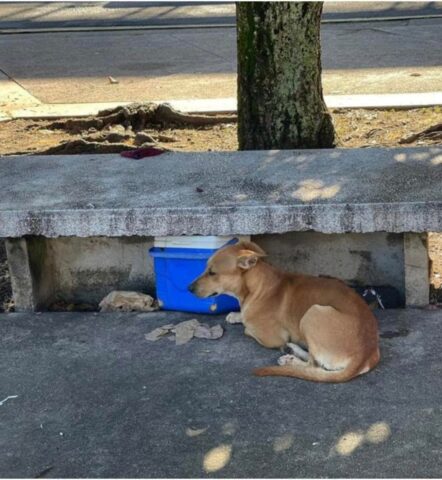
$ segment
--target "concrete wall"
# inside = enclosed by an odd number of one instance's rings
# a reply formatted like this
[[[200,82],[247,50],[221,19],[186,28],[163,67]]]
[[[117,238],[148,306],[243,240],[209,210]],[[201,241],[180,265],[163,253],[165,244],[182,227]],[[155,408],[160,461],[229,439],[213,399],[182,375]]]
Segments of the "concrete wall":
[[[43,308],[55,300],[77,303],[97,303],[113,289],[127,289],[153,293],[155,283],[152,260],[147,252],[153,244],[153,237],[125,237],[117,238],[95,237],[84,238],[72,237],[51,238],[27,237],[26,242],[28,255],[23,257],[25,262],[29,262],[33,278],[33,303]],[[404,235],[380,233],[354,234],[324,234],[312,232],[262,235],[251,238],[267,251],[270,262],[284,269],[306,273],[336,276],[354,284],[369,285],[389,285],[395,287],[404,296],[405,292],[404,255]]]
[[[45,278],[53,278],[52,295],[52,300],[64,300],[68,302],[83,303],[97,303],[112,290],[117,289],[135,290],[150,293],[154,293],[154,284],[153,265],[147,251],[153,246],[153,239],[149,237],[127,237],[117,238],[95,237],[84,238],[72,237],[63,237],[54,239],[40,239],[32,238],[28,244],[32,252],[37,241],[44,241],[46,251]],[[47,303],[48,299],[46,295],[42,303]]]
[[[373,233],[361,234],[325,234],[314,232],[294,232],[292,233],[255,236],[254,240],[268,253],[270,261],[275,265],[288,270],[317,275],[326,275],[335,276],[353,284],[362,285],[389,285],[395,287],[403,294],[405,290],[404,273],[404,247],[402,234]]]

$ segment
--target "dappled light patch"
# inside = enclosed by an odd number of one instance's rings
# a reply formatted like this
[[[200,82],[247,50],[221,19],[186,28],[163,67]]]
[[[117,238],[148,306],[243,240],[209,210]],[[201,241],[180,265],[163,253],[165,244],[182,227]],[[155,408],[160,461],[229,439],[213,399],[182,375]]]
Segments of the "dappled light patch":
[[[386,422],[377,422],[370,426],[365,435],[365,439],[371,443],[381,443],[385,441],[391,434],[391,430],[389,426]]]
[[[238,194],[234,196],[234,199],[238,201],[243,201],[248,199],[248,195],[244,194]]]
[[[195,437],[200,435],[206,432],[208,428],[208,427],[197,429],[193,429],[195,428],[188,427],[186,430],[186,435],[190,437]]]
[[[411,160],[420,161],[428,160],[430,156],[429,153],[425,152],[421,152],[417,153],[416,152],[409,155],[409,156]]]
[[[287,433],[275,438],[273,442],[273,450],[278,453],[287,450],[292,446],[294,442],[294,438],[293,434]]]
[[[431,158],[431,163],[434,165],[438,165],[442,164],[442,155],[436,155],[432,160]]]
[[[401,163],[404,163],[408,161],[426,161],[430,160],[431,165],[437,165],[442,164],[442,156],[440,153],[440,149],[430,149],[429,152],[420,152],[406,153],[408,152],[396,153],[394,156],[394,160]],[[434,153],[434,157],[432,159],[431,157]]]
[[[299,182],[299,188],[292,193],[292,198],[297,198],[303,201],[308,201],[320,199],[328,199],[332,198],[338,194],[341,189],[341,186],[337,184],[326,186],[323,181],[314,179],[309,179]]]
[[[391,430],[387,422],[381,421],[372,424],[365,432],[361,430],[347,432],[338,439],[333,449],[336,453],[342,456],[348,456],[365,443],[379,444],[387,440],[391,435]]]
[[[335,448],[338,454],[345,456],[351,455],[364,441],[364,436],[362,432],[349,432],[341,436],[336,445]]]
[[[203,467],[205,472],[209,473],[218,471],[225,467],[229,463],[231,456],[232,450],[232,446],[227,444],[222,444],[212,449],[205,454],[203,462]]]
[[[232,422],[228,422],[223,425],[222,430],[223,434],[228,435],[233,435],[236,431],[236,427],[234,423]]]

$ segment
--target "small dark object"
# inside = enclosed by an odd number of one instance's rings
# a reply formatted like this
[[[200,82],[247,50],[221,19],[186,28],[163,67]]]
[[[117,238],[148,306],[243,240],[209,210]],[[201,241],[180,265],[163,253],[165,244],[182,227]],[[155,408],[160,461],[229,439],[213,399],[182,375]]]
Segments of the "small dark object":
[[[372,308],[382,308],[383,311],[387,308],[400,308],[404,306],[404,301],[401,295],[397,289],[388,285],[383,285],[374,287],[370,285],[364,286],[357,285],[345,282],[338,278],[328,275],[317,275],[321,278],[328,278],[332,280],[339,280],[355,290],[367,303]]]
[[[48,473],[55,467],[53,466],[49,466],[36,475],[34,478],[41,478],[43,477]]]
[[[205,192],[204,191],[201,187],[196,187],[196,192],[201,193]]]
[[[286,354],[293,354],[293,351],[289,346],[285,345],[285,346],[281,348],[282,352]],[[308,349],[305,345],[298,343],[296,344],[301,348],[307,353],[310,351]]]
[[[406,328],[401,328],[396,331],[387,331],[380,333],[380,337],[390,339],[390,338],[401,337],[407,336],[409,334],[409,330]]]
[[[400,308],[404,306],[404,301],[399,291],[395,287],[389,286],[362,286],[353,282],[346,282],[333,276],[320,274],[319,278],[326,278],[340,281],[352,288],[360,295],[361,295],[368,305],[372,308],[379,308],[383,309],[396,308]]]
[[[165,152],[167,150],[154,147],[149,147],[145,148],[140,148],[128,151],[121,152],[120,155],[124,157],[137,160],[140,159],[147,157],[151,157],[159,155]]]
[[[349,285],[359,293],[370,306],[372,306],[383,309],[400,308],[404,306],[404,301],[399,291],[395,287],[389,286],[359,286]]]

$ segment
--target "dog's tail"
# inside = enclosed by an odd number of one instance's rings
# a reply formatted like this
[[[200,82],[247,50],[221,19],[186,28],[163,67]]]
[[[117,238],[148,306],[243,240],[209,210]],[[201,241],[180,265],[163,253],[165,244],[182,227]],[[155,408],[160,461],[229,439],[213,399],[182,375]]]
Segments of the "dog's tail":
[[[326,370],[322,368],[309,365],[304,366],[300,365],[294,365],[272,366],[258,368],[253,371],[254,375],[261,376],[285,376],[294,377],[310,381],[334,383],[346,382],[352,379],[362,373],[359,364],[352,364],[341,370]]]

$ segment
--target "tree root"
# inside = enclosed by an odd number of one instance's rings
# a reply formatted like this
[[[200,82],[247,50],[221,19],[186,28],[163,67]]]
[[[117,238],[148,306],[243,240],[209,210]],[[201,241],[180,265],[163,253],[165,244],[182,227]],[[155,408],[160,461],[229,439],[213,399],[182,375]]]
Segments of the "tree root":
[[[439,123],[428,128],[422,131],[407,137],[403,138],[398,142],[401,144],[407,144],[412,143],[418,140],[428,140],[435,141],[442,140],[442,123]]]
[[[135,132],[139,132],[153,125],[159,125],[163,128],[170,125],[199,127],[224,123],[231,123],[236,121],[236,115],[213,116],[207,115],[186,114],[173,109],[168,103],[160,104],[151,103],[139,104],[136,103],[128,105],[100,111],[97,116],[84,118],[63,120],[54,122],[44,128],[55,129],[61,129],[76,134],[92,128],[97,130],[102,130],[113,125],[122,125],[127,129],[131,128]]]
[[[58,154],[62,155],[83,154],[96,154],[98,153],[103,154],[118,153],[137,148],[123,143],[112,143],[90,142],[83,139],[76,139],[74,140],[64,142],[57,146],[51,147],[43,151],[36,152],[35,155],[45,155]]]

